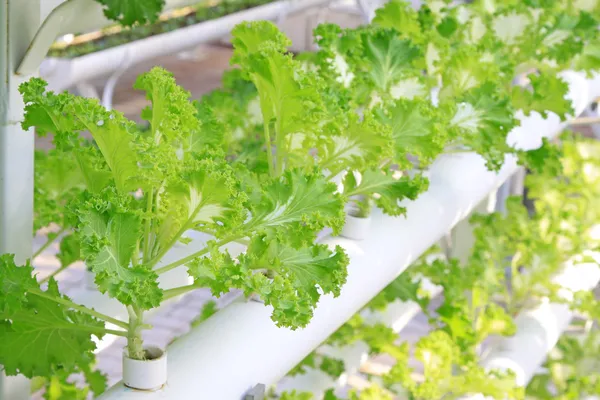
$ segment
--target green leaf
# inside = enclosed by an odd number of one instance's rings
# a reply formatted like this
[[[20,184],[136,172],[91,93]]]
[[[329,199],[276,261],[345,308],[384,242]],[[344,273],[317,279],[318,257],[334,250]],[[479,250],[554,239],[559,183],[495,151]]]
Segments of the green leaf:
[[[263,47],[274,46],[274,51],[285,52],[292,42],[283,34],[275,24],[269,21],[253,21],[240,23],[232,31],[232,44],[234,47],[234,52],[231,62],[233,64],[243,64],[254,54],[259,52]]]
[[[515,86],[512,93],[512,101],[515,108],[523,110],[525,115],[530,115],[532,111],[537,111],[546,119],[551,111],[558,115],[562,121],[565,121],[568,115],[572,115],[574,112],[571,101],[564,97],[568,94],[568,85],[564,80],[553,73],[543,73],[539,74],[530,74],[528,77],[531,83],[531,88]]]
[[[37,281],[33,275],[33,269],[28,265],[21,267],[16,267],[13,256],[8,254],[0,255],[0,288],[2,293],[7,294],[0,297],[0,311],[4,317],[9,316],[23,308],[27,300],[27,291],[38,287]]]
[[[159,200],[159,218],[157,232],[157,245],[153,252],[161,254],[172,246],[181,236],[184,232],[190,229],[213,232],[220,230],[222,226],[228,229],[240,223],[245,215],[242,204],[246,197],[235,198],[239,195],[231,167],[224,163],[205,159],[188,163],[179,176],[171,179],[167,184]]]
[[[320,157],[319,164],[320,168],[329,172],[331,176],[335,176],[345,170],[362,170],[368,167],[378,167],[382,159],[392,156],[392,143],[390,139],[389,130],[385,125],[377,121],[367,112],[363,119],[359,121],[357,116],[350,114],[347,123],[343,123],[339,133],[318,138],[312,147],[316,148]]]
[[[311,132],[318,126],[319,117],[322,113],[322,105],[315,85],[316,76],[303,71],[301,64],[293,59],[291,55],[286,53],[287,40],[272,23],[263,21],[238,25],[233,31],[234,54],[231,62],[238,65],[254,84],[259,94],[261,111],[263,116],[265,141],[267,152],[271,152],[271,140],[275,142],[276,162],[269,162],[272,175],[279,175],[283,170],[287,162],[288,154],[292,149],[290,134]]]
[[[20,267],[16,266],[11,255],[2,255],[0,259],[0,286],[5,294],[0,301],[0,361],[8,375],[22,374],[30,378],[34,376],[52,376],[57,369],[73,372],[82,366],[88,365],[94,358],[93,350],[97,347],[91,337],[92,333],[101,339],[104,333],[104,323],[78,311],[71,310],[57,301],[69,299],[59,293],[56,281],[50,280],[46,291],[42,292],[33,275],[33,268],[27,265]]]
[[[395,160],[402,166],[408,168],[412,166],[408,162],[408,155],[417,156],[421,164],[426,165],[441,153],[447,140],[442,127],[442,122],[444,115],[440,110],[431,105],[430,100],[413,100],[399,99],[385,107],[380,107],[375,110],[378,120],[383,123],[391,126],[396,152]]]
[[[403,38],[412,39],[415,43],[423,34],[418,18],[418,14],[409,2],[405,0],[392,0],[376,10],[374,19],[372,20],[372,24],[384,28],[393,28],[402,34]]]
[[[507,314],[505,310],[498,305],[492,303],[486,306],[484,310],[478,317],[476,323],[476,334],[480,341],[491,335],[513,336],[516,332],[516,326],[511,316]]]
[[[247,251],[240,259],[240,263],[252,270],[266,270],[269,278],[262,274],[252,274],[245,289],[246,294],[257,293],[265,303],[274,307],[272,318],[278,326],[284,326],[292,328],[303,327],[310,321],[314,309],[322,293],[326,294],[330,293],[337,297],[340,293],[341,287],[346,282],[348,258],[340,246],[331,251],[324,245],[314,245],[296,250],[281,240],[269,239],[265,237],[255,237],[249,246]]]
[[[254,294],[259,296],[265,304],[273,307],[272,318],[278,326],[294,329],[305,326],[310,321],[314,309],[322,293],[330,293],[337,297],[346,279],[348,258],[339,246],[333,252],[323,245],[314,245],[297,249],[286,243],[283,239],[261,235],[253,238],[246,252],[235,261],[226,253],[221,252],[214,243],[208,243],[211,250],[210,257],[200,258],[188,264],[189,272],[198,284],[210,287],[213,294],[217,296],[227,292],[232,288],[242,289],[247,296]]]
[[[147,22],[155,22],[164,6],[165,2],[164,0],[145,0],[141,1],[137,0],[95,0],[102,5],[104,14],[108,18],[117,21],[121,24],[127,26],[138,24],[143,24]]]
[[[339,233],[344,223],[345,215],[343,211],[344,201],[340,195],[336,194],[337,188],[335,184],[329,182],[317,173],[306,174],[298,170],[284,172],[282,177],[265,181],[260,186],[262,190],[258,197],[251,200],[249,206],[251,213],[251,219],[240,229],[244,232],[269,231],[287,232],[287,236],[299,243],[312,244],[316,237],[316,233],[325,227],[331,227],[335,233]]]
[[[543,138],[542,146],[537,149],[526,151],[522,151],[518,152],[520,164],[525,166],[534,172],[551,176],[558,176],[562,173],[561,152],[557,145],[553,145],[547,138]]]
[[[429,297],[421,295],[421,281],[413,277],[409,272],[405,271],[389,284],[384,290],[379,293],[377,297],[386,305],[395,301],[399,300],[403,302],[413,302],[420,305],[421,309],[425,311],[429,304]],[[379,303],[379,301],[369,304],[370,308]],[[377,309],[382,307],[374,307]]]
[[[329,376],[335,379],[340,378],[343,373],[344,373],[346,369],[345,364],[343,360],[338,359],[324,355],[323,355],[320,362],[319,369],[324,372]]]
[[[204,304],[198,317],[192,321],[191,325],[194,327],[198,326],[217,312],[219,309],[216,302],[214,300],[210,300]]]
[[[361,62],[363,70],[380,94],[384,94],[389,93],[392,86],[405,78],[417,75],[415,66],[415,62],[419,59],[421,54],[419,49],[413,45],[410,41],[400,38],[396,31],[389,29],[380,29],[372,31],[367,31],[362,36],[363,53]]]
[[[507,135],[518,123],[511,108],[509,98],[502,95],[494,84],[487,84],[469,91],[465,95],[458,98],[456,111],[450,122],[450,127],[458,132],[451,135],[459,138],[459,142],[478,153],[486,159],[487,167],[492,170],[498,170],[504,162],[505,155],[512,150],[506,143]]]
[[[140,218],[134,213],[125,211],[107,210],[101,212],[90,208],[80,210],[79,219],[79,232],[82,239],[82,254],[85,258],[86,265],[96,274],[95,282],[102,293],[107,293],[126,305],[134,305],[146,310],[156,307],[160,304],[163,294],[158,286],[157,275],[149,267],[142,265],[132,265],[132,260],[135,252],[139,251],[136,244],[140,242],[141,226]]]
[[[313,400],[314,398],[313,394],[309,392],[298,392],[294,390],[290,392],[283,392],[279,398],[279,400]]]
[[[347,197],[360,195],[374,196],[376,205],[380,208],[387,214],[396,216],[405,214],[406,208],[400,205],[400,202],[406,199],[415,200],[417,196],[428,188],[428,180],[420,175],[412,177],[405,175],[395,179],[393,171],[389,171],[385,174],[379,170],[369,169],[363,173],[359,183],[352,173],[347,174],[344,180],[344,193]]]
[[[82,260],[80,245],[80,239],[77,233],[73,233],[63,237],[60,242],[59,251],[57,257],[61,263],[61,266],[66,267],[77,261]]]
[[[121,113],[114,111],[108,111],[95,99],[82,98],[66,93],[56,95],[50,91],[45,91],[46,84],[43,80],[34,78],[20,86],[20,90],[26,103],[25,116],[22,126],[26,130],[34,125],[39,132],[55,134],[54,143],[63,150],[73,151],[88,185],[92,186],[98,173],[97,169],[103,170],[105,164],[111,173],[117,187],[120,191],[125,192],[136,190],[140,187],[139,176],[138,157],[133,147],[134,136],[136,128],[135,124],[125,119]],[[89,156],[89,150],[81,145],[82,139],[78,134],[89,130],[103,156],[101,160],[84,157],[84,153]]]
[[[134,89],[145,90],[146,98],[151,101],[151,105],[142,110],[142,118],[149,122],[153,140],[157,143],[163,140],[170,141],[189,142],[191,135],[201,135],[201,122],[197,117],[197,110],[189,100],[191,94],[176,84],[173,74],[159,67],[154,67],[149,72],[139,75],[134,85]]]

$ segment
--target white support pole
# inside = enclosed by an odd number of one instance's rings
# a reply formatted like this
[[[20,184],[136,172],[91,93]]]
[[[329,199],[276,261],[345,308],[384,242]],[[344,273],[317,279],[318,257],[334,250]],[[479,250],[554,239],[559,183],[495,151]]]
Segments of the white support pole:
[[[31,256],[32,248],[33,210],[33,170],[34,138],[33,131],[24,132],[21,128],[20,123],[23,117],[23,104],[17,88],[27,77],[18,76],[13,72],[25,53],[40,24],[40,0],[3,0],[0,5],[0,254],[9,253],[15,254],[17,262],[22,263]],[[21,377],[6,377],[0,373],[0,400],[18,400],[30,398],[29,381]]]

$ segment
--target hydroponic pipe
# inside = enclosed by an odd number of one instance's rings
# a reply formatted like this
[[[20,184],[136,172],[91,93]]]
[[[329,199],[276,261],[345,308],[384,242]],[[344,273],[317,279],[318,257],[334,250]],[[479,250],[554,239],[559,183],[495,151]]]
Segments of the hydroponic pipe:
[[[360,370],[361,366],[369,359],[368,346],[362,341],[351,345],[342,347],[321,346],[317,351],[327,355],[344,361],[345,370],[343,375],[337,380],[317,369],[308,369],[305,373],[290,377],[283,378],[277,385],[277,393],[294,390],[313,393],[316,398],[320,398],[325,390],[332,388],[338,388],[346,385],[348,377]],[[369,323],[378,322],[390,327],[397,333],[406,327],[421,309],[419,305],[413,302],[406,302],[396,301],[389,304],[384,312],[362,312],[363,317]],[[456,236],[458,240],[453,240],[452,257],[463,259],[470,250],[473,240],[472,229],[467,220],[462,220],[452,231],[452,235]],[[495,204],[495,196],[493,195],[480,203],[472,212],[492,213]],[[433,285],[426,277],[421,284],[421,288],[429,293],[431,298],[438,296],[442,290],[440,286]],[[440,257],[443,255],[439,254],[434,257]]]
[[[414,201],[406,202],[407,218],[397,218],[384,215],[377,209],[373,214],[370,235],[361,242],[339,237],[328,237],[323,242],[332,245],[341,245],[348,253],[350,260],[348,279],[339,297],[323,296],[311,322],[306,328],[295,331],[277,328],[270,318],[271,309],[255,301],[233,303],[216,314],[171,345],[168,350],[168,384],[157,392],[136,392],[126,389],[120,382],[99,398],[105,400],[204,399],[237,400],[257,384],[274,384],[410,265],[419,256],[463,218],[489,193],[505,181],[517,168],[516,158],[508,156],[502,169],[497,173],[488,171],[482,158],[476,154],[466,153],[442,156],[432,167],[429,190]],[[522,119],[529,135],[555,136],[564,126],[555,114],[546,119],[534,115]],[[567,74],[570,90],[570,98],[579,114],[595,94],[586,89],[590,83],[578,74]],[[524,132],[516,132],[512,139],[517,138]]]
[[[200,44],[217,40],[229,34],[233,27],[245,21],[258,20],[273,20],[285,15],[294,13],[331,2],[332,0],[282,0],[245,10],[219,18],[200,23],[111,48],[71,59],[48,58],[43,61],[40,70],[41,76],[49,81],[49,88],[56,91],[64,90],[77,83],[108,75],[120,69],[125,61],[129,65],[135,65],[141,62],[169,54],[174,54],[181,51],[192,48]]]
[[[484,358],[482,365],[488,369],[509,370],[515,373],[517,385],[524,386],[528,384],[538,368],[545,360],[548,352],[554,348],[559,338],[569,325],[574,315],[567,304],[552,303],[546,299],[537,306],[518,315],[515,321],[517,329],[515,336],[501,338]],[[563,289],[558,294],[569,301],[573,292],[581,290],[592,290],[600,280],[600,253],[593,253],[594,262],[580,263],[569,263],[560,274],[552,280]],[[483,395],[478,394],[464,398],[464,400],[476,400],[487,399]]]
[[[359,371],[360,367],[369,359],[369,349],[367,344],[361,340],[350,345],[341,347],[334,347],[326,345],[320,347],[319,353],[338,359],[343,360],[345,368],[344,374],[338,379],[334,379],[319,369],[309,369],[305,373],[292,377],[285,377],[277,385],[277,393],[294,390],[313,393],[316,398],[320,398],[325,390],[346,385],[349,376]],[[362,313],[366,323],[372,324],[379,323],[390,327],[397,333],[404,329],[421,310],[421,306],[413,302],[402,302],[398,300],[389,304],[384,312],[375,312],[369,311]],[[442,292],[442,287],[432,284],[426,277],[421,283],[421,289],[429,293],[430,298],[434,298]]]
[[[71,25],[65,28],[69,30],[63,33],[81,32],[84,33],[96,30],[116,23],[113,21],[109,20],[104,16],[102,5],[95,0],[76,0],[82,3],[78,12],[80,17]],[[41,16],[43,20],[58,6],[70,0],[43,0],[41,3]],[[173,9],[197,4],[199,0],[166,0],[163,11],[167,11]]]
[[[515,157],[508,157],[502,170],[496,174],[487,170],[482,159],[477,155],[468,153],[441,157],[432,167],[430,189],[416,200],[407,204],[407,219],[384,216],[377,209],[373,215],[371,236],[360,242],[342,238],[327,238],[324,242],[332,245],[339,244],[345,248],[351,258],[348,280],[339,298],[324,296],[310,324],[304,329],[295,331],[277,328],[270,319],[271,309],[253,301],[234,303],[219,312],[185,336],[175,341],[169,349],[169,382],[162,390],[150,393],[131,392],[119,383],[103,395],[101,399],[155,399],[174,398],[181,399],[206,398],[228,400],[237,400],[258,383],[273,384],[361,308],[409,265],[413,261],[459,221],[470,213],[473,206],[481,201],[484,196],[499,186],[517,167]],[[523,119],[523,127],[531,136],[543,132],[545,136],[555,136],[563,126],[554,114],[547,119],[534,115]],[[576,111],[580,113],[589,99],[585,79],[573,74],[568,77]],[[519,138],[519,132],[515,132],[514,138]]]

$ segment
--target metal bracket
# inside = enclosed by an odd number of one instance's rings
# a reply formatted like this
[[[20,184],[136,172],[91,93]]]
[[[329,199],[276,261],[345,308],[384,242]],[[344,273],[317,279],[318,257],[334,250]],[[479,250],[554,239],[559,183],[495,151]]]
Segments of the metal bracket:
[[[262,384],[258,384],[255,386],[246,393],[243,400],[264,400],[265,396],[266,389],[266,385]]]
[[[34,72],[38,68],[45,57],[52,44],[57,37],[70,31],[76,31],[76,25],[83,19],[85,20],[95,7],[101,15],[101,10],[99,5],[90,0],[67,0],[56,7],[45,19],[36,33],[23,58],[17,68],[16,73],[22,75],[28,75]]]

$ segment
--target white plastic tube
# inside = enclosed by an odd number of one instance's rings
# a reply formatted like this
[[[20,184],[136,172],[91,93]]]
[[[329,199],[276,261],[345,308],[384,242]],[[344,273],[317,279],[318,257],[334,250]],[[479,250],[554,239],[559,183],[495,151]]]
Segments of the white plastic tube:
[[[317,350],[321,353],[337,359],[343,360],[345,368],[344,374],[337,380],[317,369],[309,369],[303,374],[292,377],[285,377],[277,384],[277,393],[294,390],[314,393],[315,398],[320,398],[325,390],[345,386],[350,376],[358,372],[360,368],[369,358],[368,345],[361,341],[342,347],[322,346]],[[397,333],[401,332],[421,310],[420,306],[413,302],[402,302],[398,300],[389,304],[384,312],[377,312],[367,311],[363,313],[363,317],[368,324],[380,323],[390,327]],[[421,282],[421,288],[429,293],[430,298],[434,298],[442,292],[442,288],[431,283],[427,278]]]
[[[534,308],[521,313],[516,319],[517,332],[514,336],[502,338],[495,343],[493,348],[486,356],[482,363],[486,369],[509,370],[515,373],[517,385],[526,386],[546,357],[548,352],[554,348],[558,340],[569,324],[574,314],[569,308],[567,304],[553,303],[546,300]],[[569,299],[574,291],[593,289],[600,280],[600,254],[596,252],[593,256],[596,262],[578,263],[570,263],[552,280],[563,289],[558,293],[564,298]],[[486,398],[479,394],[464,398],[467,400],[479,400]]]
[[[338,298],[323,296],[311,322],[306,328],[294,331],[277,328],[270,318],[271,309],[257,302],[237,302],[223,309],[170,346],[168,364],[169,382],[162,390],[152,393],[130,392],[120,383],[107,391],[100,399],[107,400],[198,399],[239,400],[250,389],[260,383],[270,385],[275,383],[394,279],[412,262],[470,212],[489,193],[505,181],[517,168],[515,157],[507,157],[503,168],[497,173],[488,171],[482,158],[475,154],[443,155],[432,167],[430,189],[415,201],[406,202],[407,218],[394,218],[377,211],[373,212],[370,236],[361,241],[330,237],[323,242],[330,245],[341,245],[350,257],[347,282]],[[516,132],[522,134],[554,136],[563,128],[556,115],[545,120],[535,116],[523,118],[523,123],[530,131]],[[575,104],[585,104],[593,93],[581,90],[594,82],[587,82],[580,75],[573,75],[570,79],[571,98]]]
[[[272,20],[289,13],[293,13],[328,3],[333,0],[281,0],[275,2],[245,10],[216,19],[189,26],[122,45],[71,59],[48,58],[43,61],[40,70],[41,76],[49,82],[49,88],[56,91],[64,90],[79,82],[86,81],[111,74],[120,68],[126,58],[130,66],[156,57],[179,52],[196,46],[200,44],[217,40],[228,34],[234,26],[242,22],[252,20]]]
[[[360,242],[342,238],[327,238],[324,243],[343,246],[351,258],[348,280],[339,298],[324,295],[311,322],[305,329],[295,331],[277,328],[270,318],[271,309],[257,302],[237,302],[222,310],[185,336],[175,341],[169,349],[169,381],[163,390],[152,393],[128,393],[120,383],[103,395],[101,399],[160,399],[165,398],[184,399],[205,398],[209,399],[238,400],[248,390],[258,383],[273,384],[361,308],[418,257],[470,211],[486,194],[498,187],[515,168],[514,160],[508,162],[498,175],[486,170],[483,159],[473,153],[458,156],[445,157],[444,162],[434,167],[429,191],[407,205],[407,219],[386,216],[377,211],[373,212],[371,235]],[[465,188],[464,182],[470,182]]]

